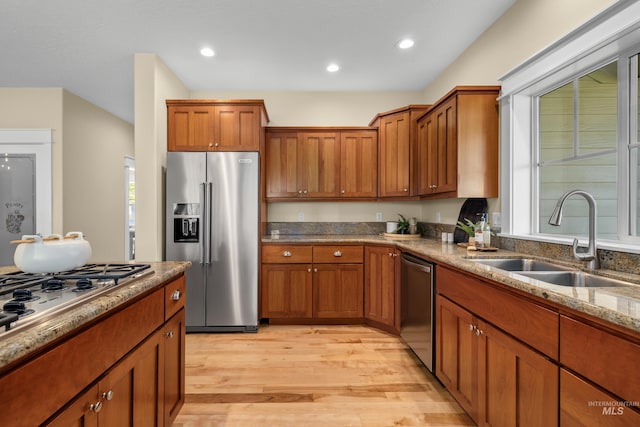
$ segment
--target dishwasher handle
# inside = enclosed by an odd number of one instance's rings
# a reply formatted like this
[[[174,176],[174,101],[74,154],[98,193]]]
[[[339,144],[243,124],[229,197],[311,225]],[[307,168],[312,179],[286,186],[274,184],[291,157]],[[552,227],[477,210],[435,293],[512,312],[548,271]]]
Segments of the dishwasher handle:
[[[427,262],[418,258],[406,254],[402,254],[401,261],[418,269],[423,272],[427,273],[431,273],[432,271],[433,264]]]

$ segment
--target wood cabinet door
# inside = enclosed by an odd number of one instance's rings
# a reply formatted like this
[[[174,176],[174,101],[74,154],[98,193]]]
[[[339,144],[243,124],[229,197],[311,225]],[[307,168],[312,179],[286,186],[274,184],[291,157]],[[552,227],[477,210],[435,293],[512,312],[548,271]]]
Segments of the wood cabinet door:
[[[100,427],[109,427],[146,426],[153,427],[164,424],[164,402],[163,398],[164,388],[164,375],[159,375],[164,365],[164,349],[163,330],[161,329],[150,337],[140,346],[114,367],[100,383],[100,396],[103,402],[102,409],[98,414]]]
[[[312,317],[313,280],[311,264],[263,264],[261,281],[262,301],[262,316],[268,318],[308,318]]]
[[[314,267],[313,280],[313,316],[319,318],[363,318],[363,264],[318,264]]]
[[[379,162],[380,166],[379,183],[379,193],[380,197],[402,197],[410,195],[410,176],[411,172],[410,167],[410,112],[403,112],[381,117],[379,129]]]
[[[479,394],[479,412],[477,421],[479,426],[504,427],[516,426],[529,427],[552,427],[558,425],[558,401],[559,395],[558,366],[543,356],[511,337],[484,322],[475,321],[476,328],[474,332],[477,338],[479,347],[479,376],[478,380]]]
[[[399,325],[396,324],[396,268],[397,252],[395,248],[384,246],[367,246],[365,249],[365,263],[364,312],[365,318],[393,327],[399,331]]]
[[[258,151],[260,143],[261,121],[261,108],[258,106],[244,105],[217,105],[215,108],[215,117],[213,141],[214,149],[218,150],[233,151]]]
[[[298,136],[297,132],[282,132],[276,133],[268,132],[265,145],[265,162],[266,198],[294,198],[298,196],[298,191],[302,192],[298,185]]]
[[[341,131],[340,136],[340,197],[347,197],[355,198],[366,197],[376,197],[378,185],[377,180],[377,131]]]
[[[213,149],[214,139],[214,118],[215,114],[213,106],[168,106],[168,133],[167,137],[168,151],[207,151]]]
[[[435,112],[436,137],[435,142],[435,155],[432,164],[432,179],[435,186],[432,192],[437,193],[455,191],[457,187],[457,125],[456,98],[454,97],[439,107]]]
[[[434,189],[435,181],[434,164],[437,153],[436,144],[436,140],[437,134],[436,130],[435,115],[430,113],[420,119],[417,125],[417,158],[416,162],[417,178],[417,191],[419,195],[425,195],[432,194]]]
[[[185,309],[183,308],[168,320],[164,327],[164,426],[170,426],[173,422],[184,403],[185,393]]]
[[[78,397],[63,411],[50,421],[43,425],[47,427],[98,427],[98,413],[102,408],[102,403],[100,399],[99,388],[97,383],[88,390],[83,393]]]
[[[463,408],[474,420],[478,420],[478,340],[474,332],[474,319],[471,313],[438,294],[436,300],[436,375]]]
[[[591,426],[614,427],[640,426],[640,414],[636,405],[635,409],[609,394],[562,368],[560,372],[560,426],[565,427],[587,427]]]
[[[339,158],[340,154],[338,134],[334,132],[320,133],[299,133],[298,156],[298,186],[302,196],[318,198],[329,197],[338,197],[340,166]]]

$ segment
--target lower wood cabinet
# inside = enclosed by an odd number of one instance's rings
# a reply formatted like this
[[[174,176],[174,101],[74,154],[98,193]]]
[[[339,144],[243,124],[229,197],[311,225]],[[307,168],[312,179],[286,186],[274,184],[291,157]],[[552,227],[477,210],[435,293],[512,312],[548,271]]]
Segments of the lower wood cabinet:
[[[503,427],[518,426],[558,426],[558,366],[547,358],[489,324],[477,318],[473,314],[438,294],[436,300],[437,349],[436,362],[436,375],[443,383],[469,415],[481,426]]]
[[[69,406],[50,422],[44,425],[55,427],[90,426],[112,426],[116,427],[137,426],[155,427],[163,424],[163,380],[157,373],[163,369],[164,362],[163,331],[159,330],[114,367],[96,384],[73,401]]]
[[[399,252],[394,246],[365,246],[364,259],[365,274],[364,279],[364,314],[365,320],[376,326],[394,333],[398,333],[400,329],[400,323],[399,270]]]
[[[139,299],[112,313],[108,313],[98,321],[75,334],[61,339],[57,344],[0,376],[0,390],[11,391],[11,399],[0,400],[0,411],[5,414],[12,414],[10,424],[17,427],[34,425],[119,427],[126,426],[170,426],[184,402],[185,322],[184,298],[185,276],[181,275]]]
[[[262,317],[269,318],[311,318],[313,314],[313,296],[311,264],[263,264],[261,277],[262,309]]]
[[[288,322],[309,321],[363,319],[363,247],[359,245],[279,245],[263,245],[261,275],[261,317]]]
[[[640,414],[631,406],[637,406],[637,401],[621,401],[585,380],[562,368],[560,372],[560,426],[565,427],[592,426],[621,427],[640,426]]]

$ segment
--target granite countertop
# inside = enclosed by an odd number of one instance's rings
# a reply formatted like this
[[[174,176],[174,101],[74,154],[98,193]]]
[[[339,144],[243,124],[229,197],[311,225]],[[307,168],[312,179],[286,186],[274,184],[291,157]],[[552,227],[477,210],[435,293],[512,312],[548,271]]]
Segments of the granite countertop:
[[[191,262],[180,262],[164,261],[166,262],[148,262],[153,273],[117,287],[113,290],[67,311],[65,311],[46,321],[0,335],[0,368],[23,357],[97,317],[125,303],[129,300],[152,289],[185,271],[190,266]],[[0,267],[0,274],[16,271],[16,267]]]
[[[542,257],[499,249],[495,252],[482,252],[468,251],[464,248],[432,239],[398,240],[375,235],[281,235],[277,238],[263,237],[262,243],[358,243],[391,244],[401,249],[405,249],[421,255],[438,264],[449,265],[492,280],[542,299],[609,322],[640,333],[640,275],[620,273],[610,270],[597,270],[596,274],[629,282],[631,286],[615,287],[576,287],[553,285],[503,270],[469,261],[470,258],[522,257],[546,259]],[[552,262],[569,265],[578,269],[582,266],[578,263],[569,263],[552,260]]]

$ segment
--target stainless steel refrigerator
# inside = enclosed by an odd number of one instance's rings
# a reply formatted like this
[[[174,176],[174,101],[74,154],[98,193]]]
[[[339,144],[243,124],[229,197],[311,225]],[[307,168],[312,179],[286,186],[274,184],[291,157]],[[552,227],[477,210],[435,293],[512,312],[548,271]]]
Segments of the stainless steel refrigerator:
[[[166,186],[166,260],[189,260],[193,264],[187,271],[186,332],[231,331],[255,332],[258,327],[258,253],[259,231],[259,156],[257,152],[168,152],[167,157]]]

